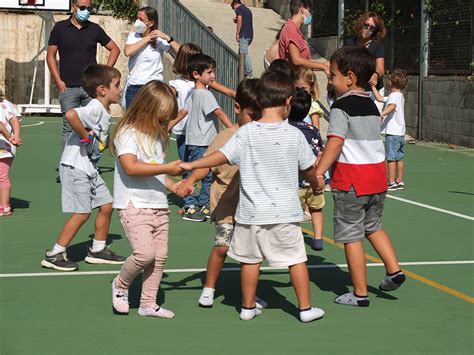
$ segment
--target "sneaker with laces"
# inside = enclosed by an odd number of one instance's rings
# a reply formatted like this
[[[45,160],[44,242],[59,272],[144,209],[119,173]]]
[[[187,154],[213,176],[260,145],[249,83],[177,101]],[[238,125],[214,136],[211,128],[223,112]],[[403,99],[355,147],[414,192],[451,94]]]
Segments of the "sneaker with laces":
[[[202,206],[200,210],[206,218],[206,219],[210,219],[211,217],[211,212],[209,207],[207,206]]]
[[[393,182],[392,182],[388,184],[388,191],[396,191],[397,189],[397,183]]]
[[[171,319],[175,317],[175,314],[171,311],[163,308],[157,305],[153,306],[155,307],[144,308],[140,307],[138,310],[138,315],[143,316],[157,317],[160,318]]]
[[[383,291],[393,291],[397,289],[405,282],[406,278],[405,274],[401,271],[399,271],[394,274],[390,275],[386,275],[379,285],[379,289]]]
[[[192,205],[187,208],[185,212],[183,213],[182,218],[184,220],[195,222],[201,222],[206,221],[206,216],[198,209],[193,205]]]
[[[126,258],[118,255],[113,252],[109,248],[105,247],[104,249],[98,252],[92,252],[90,248],[85,259],[86,262],[92,264],[106,264],[117,265],[125,263]]]
[[[401,182],[396,183],[396,186],[397,190],[403,190],[405,186],[403,181],[399,181]]]
[[[116,277],[112,282],[112,296],[113,312],[116,314],[123,315],[127,315],[129,312],[128,294],[128,290],[123,290],[116,287]]]
[[[45,258],[41,261],[41,265],[46,268],[48,268],[60,271],[74,271],[79,269],[79,266],[74,262],[68,260],[66,252],[55,254],[54,255],[47,249],[45,253]]]

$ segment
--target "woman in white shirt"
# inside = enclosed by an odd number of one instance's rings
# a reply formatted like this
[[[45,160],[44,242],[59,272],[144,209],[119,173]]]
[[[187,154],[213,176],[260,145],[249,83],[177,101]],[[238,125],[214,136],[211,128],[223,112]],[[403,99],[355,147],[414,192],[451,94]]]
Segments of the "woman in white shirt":
[[[129,70],[125,95],[126,109],[130,106],[134,97],[138,92],[142,86],[152,80],[163,80],[163,54],[171,49],[171,53],[174,57],[179,50],[180,44],[174,40],[172,36],[167,35],[158,29],[158,14],[155,8],[147,6],[140,8],[137,14],[137,19],[134,25],[134,31],[129,34],[124,50],[125,56],[130,57],[128,66]]]

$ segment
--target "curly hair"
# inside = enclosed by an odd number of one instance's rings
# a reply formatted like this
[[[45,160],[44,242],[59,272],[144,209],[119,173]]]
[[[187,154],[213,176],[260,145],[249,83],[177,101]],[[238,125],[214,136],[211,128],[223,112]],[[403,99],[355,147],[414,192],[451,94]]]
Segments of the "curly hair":
[[[359,36],[363,29],[363,27],[368,18],[372,18],[374,22],[377,29],[372,35],[372,38],[375,38],[379,43],[385,38],[387,31],[383,20],[379,14],[375,12],[366,12],[359,17],[354,26],[355,33]]]
[[[392,85],[396,88],[401,90],[405,89],[406,86],[408,82],[407,72],[405,70],[399,69],[397,68],[390,74],[389,79]]]

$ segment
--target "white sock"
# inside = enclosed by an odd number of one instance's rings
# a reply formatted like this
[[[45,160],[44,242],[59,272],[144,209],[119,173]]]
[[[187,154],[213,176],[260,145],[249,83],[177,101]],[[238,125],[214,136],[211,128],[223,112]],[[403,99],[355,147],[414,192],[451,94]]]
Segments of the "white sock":
[[[211,307],[213,303],[215,289],[207,287],[204,287],[202,291],[201,295],[199,299],[199,304],[204,307]]]
[[[250,309],[241,307],[241,310],[240,315],[240,319],[246,321],[250,320],[262,314],[262,310],[259,309],[255,307]]]
[[[321,318],[324,316],[325,312],[321,309],[314,307],[312,308],[300,311],[300,320],[303,322],[310,322]]]
[[[66,247],[64,247],[56,243],[53,247],[51,251],[50,250],[50,255],[54,255],[62,253],[66,251]]]
[[[106,246],[106,241],[99,241],[95,239],[93,239],[93,244],[91,250],[91,252],[96,253],[102,251]]]

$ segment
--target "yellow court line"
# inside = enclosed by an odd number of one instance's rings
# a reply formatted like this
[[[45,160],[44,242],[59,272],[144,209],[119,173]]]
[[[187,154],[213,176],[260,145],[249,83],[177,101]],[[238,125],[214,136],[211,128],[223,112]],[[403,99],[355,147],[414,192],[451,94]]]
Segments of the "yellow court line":
[[[412,272],[405,269],[401,269],[405,274],[405,275],[432,287],[456,297],[472,304],[474,303],[474,297],[465,294],[424,277]],[[326,237],[322,237],[325,241],[341,249],[345,249],[344,248],[343,244],[335,243],[333,240]],[[384,263],[381,259],[365,253],[366,258],[371,261],[377,263]],[[314,233],[306,228],[302,228],[303,232],[310,235],[314,237]]]

